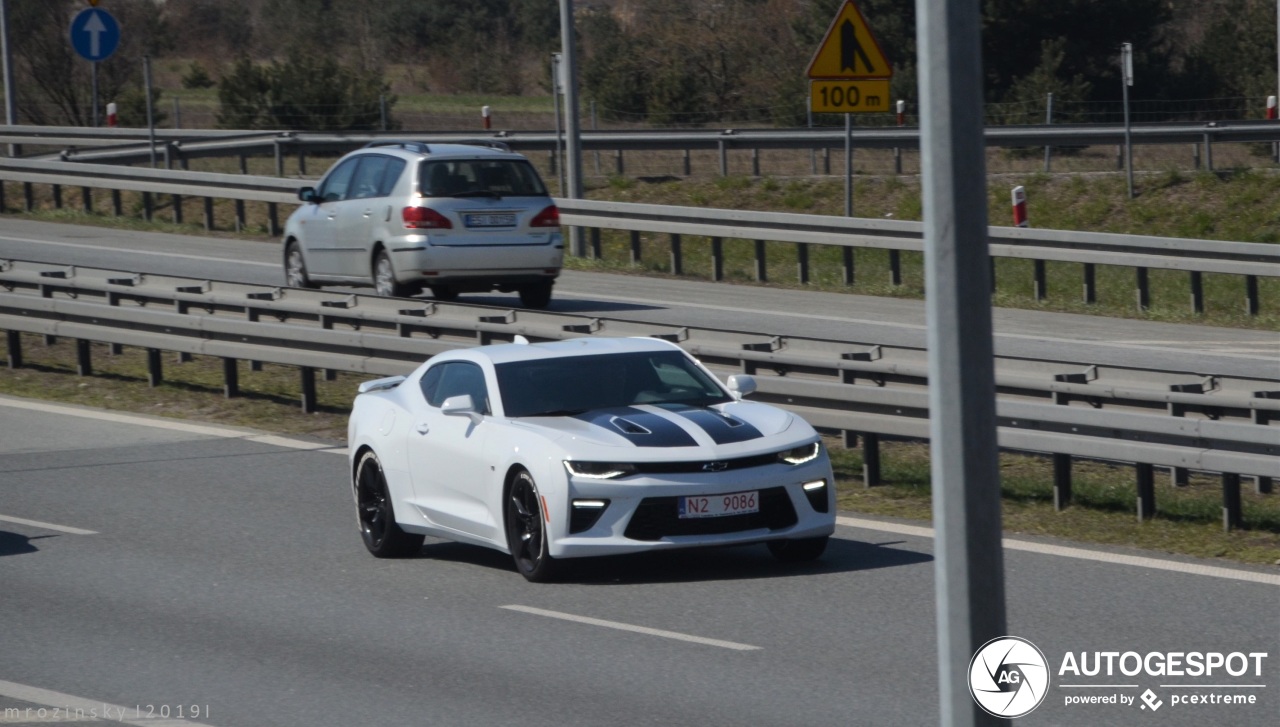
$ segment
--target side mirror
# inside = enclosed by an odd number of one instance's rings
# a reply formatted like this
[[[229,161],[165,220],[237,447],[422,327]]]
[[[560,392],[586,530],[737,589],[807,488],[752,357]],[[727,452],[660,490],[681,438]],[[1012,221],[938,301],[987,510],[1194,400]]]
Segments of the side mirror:
[[[298,192],[298,197],[301,201],[310,203],[313,202],[317,202],[319,198],[317,197],[315,187],[306,186],[301,188]]]
[[[735,399],[740,400],[757,390],[757,384],[753,377],[748,375],[733,375],[728,378],[728,389]]]
[[[479,424],[482,420],[482,416],[477,410],[473,402],[472,397],[468,394],[463,394],[450,397],[443,402],[441,408],[442,413],[447,416],[463,416],[467,417],[475,424]]]

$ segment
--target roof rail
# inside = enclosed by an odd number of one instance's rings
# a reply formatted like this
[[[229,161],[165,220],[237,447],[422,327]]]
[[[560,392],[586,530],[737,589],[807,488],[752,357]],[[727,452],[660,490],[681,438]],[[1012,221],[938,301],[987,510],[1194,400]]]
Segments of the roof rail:
[[[477,139],[473,140],[463,140],[455,143],[485,147],[509,153],[511,149],[509,145],[500,141],[485,139]]]
[[[364,148],[385,147],[399,148],[425,154],[430,152],[430,148],[425,142],[408,140],[375,140],[366,144]]]

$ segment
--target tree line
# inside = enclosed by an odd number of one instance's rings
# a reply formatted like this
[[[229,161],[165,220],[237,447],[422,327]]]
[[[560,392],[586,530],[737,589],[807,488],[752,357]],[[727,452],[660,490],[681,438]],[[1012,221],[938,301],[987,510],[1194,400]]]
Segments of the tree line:
[[[182,60],[188,66],[182,82],[190,87],[217,86],[220,124],[229,128],[368,129],[380,122],[380,99],[394,106],[397,92],[544,95],[550,92],[548,55],[559,48],[558,0],[274,0],[106,0],[100,5],[114,14],[123,26],[121,49],[99,67],[100,97],[118,102],[123,124],[140,125],[145,104],[141,81],[141,55]],[[1041,107],[1049,92],[1070,121],[1071,109],[1120,100],[1119,45],[1129,41],[1135,48],[1135,99],[1152,100],[1229,99],[1240,115],[1258,116],[1261,108],[1244,108],[1245,101],[1276,92],[1276,4],[1271,0],[1055,0],[983,0],[985,96],[995,122],[1025,123],[1018,108]],[[691,126],[734,118],[788,126],[805,123],[806,66],[843,0],[578,0],[576,21],[583,95],[608,120]],[[74,54],[66,36],[71,17],[85,6],[77,0],[10,1],[10,33],[22,123],[87,125],[94,115],[89,105],[89,64]],[[915,3],[911,0],[861,0],[857,3],[894,67],[892,95],[916,105]]]

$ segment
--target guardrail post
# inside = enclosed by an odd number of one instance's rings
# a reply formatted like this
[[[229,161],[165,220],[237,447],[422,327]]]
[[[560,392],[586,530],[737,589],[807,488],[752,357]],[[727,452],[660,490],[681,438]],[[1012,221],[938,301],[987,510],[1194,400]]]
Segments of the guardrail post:
[[[77,371],[77,376],[92,376],[91,345],[89,340],[83,339],[76,339]]]
[[[692,176],[691,161],[691,152],[688,148],[683,151],[683,173],[685,177]]]
[[[255,360],[250,360],[249,364],[249,368],[251,372],[261,372],[263,369],[263,365],[261,361]]]
[[[809,261],[809,250],[808,243],[796,243],[797,249],[797,264],[798,282],[803,285],[808,284],[810,276]]]
[[[593,227],[589,229],[589,239],[590,243],[591,257],[598,260],[602,258],[601,237],[601,232],[600,228]]]
[[[1223,504],[1223,528],[1227,533],[1242,526],[1242,502],[1240,480],[1240,475],[1233,473],[1222,473]]]
[[[831,173],[831,167],[830,148],[824,146],[823,151],[823,174],[829,176]]]
[[[116,343],[111,343],[108,347],[109,355],[116,356],[123,354],[123,345]]]
[[[1189,275],[1191,310],[1193,314],[1202,314],[1204,311],[1204,299],[1202,275],[1201,271],[1191,271]]]
[[[549,152],[548,160],[549,168],[548,174],[552,176],[557,176],[557,154],[555,150]]]
[[[152,194],[149,192],[142,192],[143,210],[143,219],[149,222],[152,221],[154,212],[154,200]]]
[[[30,212],[34,211],[34,196],[33,185],[28,182],[23,182],[24,202],[24,209],[26,212]]]
[[[856,448],[858,445],[858,432],[847,430],[842,430],[841,433],[843,448],[847,450]]]
[[[630,233],[630,261],[632,265],[639,265],[642,261],[641,232],[633,229]]]
[[[244,174],[248,174],[247,163],[247,159],[246,155],[242,154],[238,156],[239,173]]]
[[[842,258],[843,280],[844,285],[849,286],[854,285],[855,279],[855,259],[853,247],[842,247]]]
[[[203,222],[205,231],[212,231],[214,228],[213,198],[206,196],[203,200]]]
[[[902,283],[901,266],[901,258],[900,251],[892,248],[889,252],[889,263],[890,281],[893,286],[900,286]]]
[[[1266,476],[1255,476],[1255,490],[1256,494],[1271,494],[1273,490],[1273,478]]]
[[[1070,505],[1072,497],[1072,457],[1068,454],[1055,453],[1052,457],[1053,469],[1053,492],[1055,511],[1061,511]]]
[[[111,192],[113,215],[117,217],[123,216],[123,207],[121,190],[117,189],[112,189]]]
[[[234,201],[236,223],[235,230],[238,232],[242,231],[246,224],[245,202],[241,198]]]
[[[1199,144],[1197,143],[1192,143],[1193,159],[1193,170],[1199,171],[1201,167],[1201,158]]]
[[[676,233],[671,233],[670,237],[671,257],[671,272],[675,275],[682,275],[682,269],[681,235]]]
[[[158,387],[163,381],[163,371],[162,366],[161,351],[157,349],[147,349],[148,385],[153,388]]]
[[[267,202],[268,222],[268,234],[273,237],[282,234],[279,223],[278,206],[275,202]]]
[[[1259,311],[1259,294],[1258,277],[1255,275],[1246,275],[1245,280],[1246,295],[1245,304],[1245,311],[1247,315],[1257,315]]]
[[[721,281],[723,278],[723,239],[719,237],[713,237],[711,239],[712,281]]]
[[[880,444],[880,436],[876,433],[862,433],[863,461],[863,473],[864,487],[872,487],[882,484],[881,471]]]
[[[1170,467],[1170,484],[1175,487],[1186,487],[1189,483],[1189,470],[1184,467]]]
[[[1047,287],[1046,264],[1044,260],[1033,260],[1034,290],[1034,297],[1036,301],[1042,301],[1047,299]]]
[[[1083,301],[1087,304],[1092,304],[1096,302],[1096,271],[1095,264],[1086,262],[1083,266]]]
[[[764,240],[754,240],[754,248],[755,280],[762,282],[767,282],[768,278],[766,244]]]
[[[323,380],[331,382],[336,381],[338,372],[334,369],[323,369]]]
[[[0,213],[3,213],[7,211],[7,205],[5,195],[5,184],[2,182],[0,182]]]
[[[625,167],[624,154],[622,149],[616,149],[614,155],[615,174],[621,176],[625,174]]]
[[[22,368],[23,364],[21,333],[15,330],[6,331],[8,355],[8,369],[17,369]]]
[[[61,185],[55,184],[51,186],[54,209],[61,209],[63,205],[62,196],[62,189]]]
[[[171,201],[173,209],[173,222],[176,224],[181,224],[184,222],[183,213],[183,199],[181,195],[175,194],[171,196]]]
[[[306,159],[306,148],[300,145],[298,151],[298,159],[299,175],[305,177],[307,174]]]
[[[756,177],[760,177],[760,150],[757,148],[753,148],[751,153],[752,169],[752,175]]]
[[[728,176],[728,171],[727,152],[725,143],[722,139],[718,141],[719,167],[720,176],[723,177]]]
[[[1150,304],[1149,273],[1148,269],[1144,267],[1139,267],[1135,269],[1136,271],[1136,303],[1139,310],[1144,311],[1148,309]]]
[[[237,397],[239,393],[238,362],[233,358],[223,358],[222,363],[224,383],[224,397],[228,399]]]
[[[276,173],[277,177],[284,177],[284,160],[281,145],[278,139],[273,140],[273,154]]]
[[[82,186],[81,191],[82,205],[83,211],[87,214],[92,214],[93,210],[91,188]],[[2,193],[0,193],[0,211],[3,207]]]
[[[1150,519],[1154,516],[1155,510],[1154,473],[1153,465],[1144,463],[1136,463],[1137,485],[1137,515],[1140,522]]]
[[[1211,172],[1214,171],[1211,136],[1207,132],[1204,136],[1204,150],[1205,162],[1207,170]]]
[[[300,367],[301,379],[301,408],[304,413],[314,413],[316,409],[316,394],[315,371],[312,367]]]

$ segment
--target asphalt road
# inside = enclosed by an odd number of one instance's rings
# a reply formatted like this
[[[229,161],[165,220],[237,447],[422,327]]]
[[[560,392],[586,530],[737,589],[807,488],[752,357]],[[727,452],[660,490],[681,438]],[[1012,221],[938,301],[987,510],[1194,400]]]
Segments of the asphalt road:
[[[820,564],[796,567],[775,563],[762,546],[584,562],[567,583],[533,586],[517,576],[505,554],[433,541],[413,560],[376,562],[360,545],[340,452],[273,437],[97,412],[72,416],[62,407],[0,398],[0,724],[36,724],[23,709],[102,704],[129,708],[128,724],[192,724],[135,719],[135,710],[200,706],[197,724],[228,726],[391,724],[440,725],[924,725],[937,723],[932,541],[920,527],[847,519]],[[1279,714],[1280,572],[1106,550],[1072,550],[1056,542],[1019,540],[1006,549],[1009,631],[1040,646],[1054,673],[1046,702],[1019,725],[1275,725]],[[1056,668],[1067,651],[1267,652],[1259,676],[1060,678]],[[1066,706],[1066,698],[1083,694],[1136,697],[1149,687],[1159,696],[1159,711],[1119,705]],[[1173,705],[1172,698],[1196,693],[1256,696],[1253,706]],[[1135,687],[1063,687],[1068,682]],[[1195,682],[1235,686],[1186,688]]]
[[[712,283],[666,278],[566,271],[557,285],[551,310],[652,322],[667,325],[745,330],[770,335],[803,336],[847,341],[924,347],[925,343],[925,313],[922,301]],[[1280,380],[1280,333],[1010,309],[994,310],[996,352],[1001,355],[1144,368],[1164,365],[1208,374]],[[180,236],[0,218],[0,257],[278,286],[283,280],[278,244],[210,237]],[[515,295],[464,295],[461,301],[506,306],[516,305]]]

